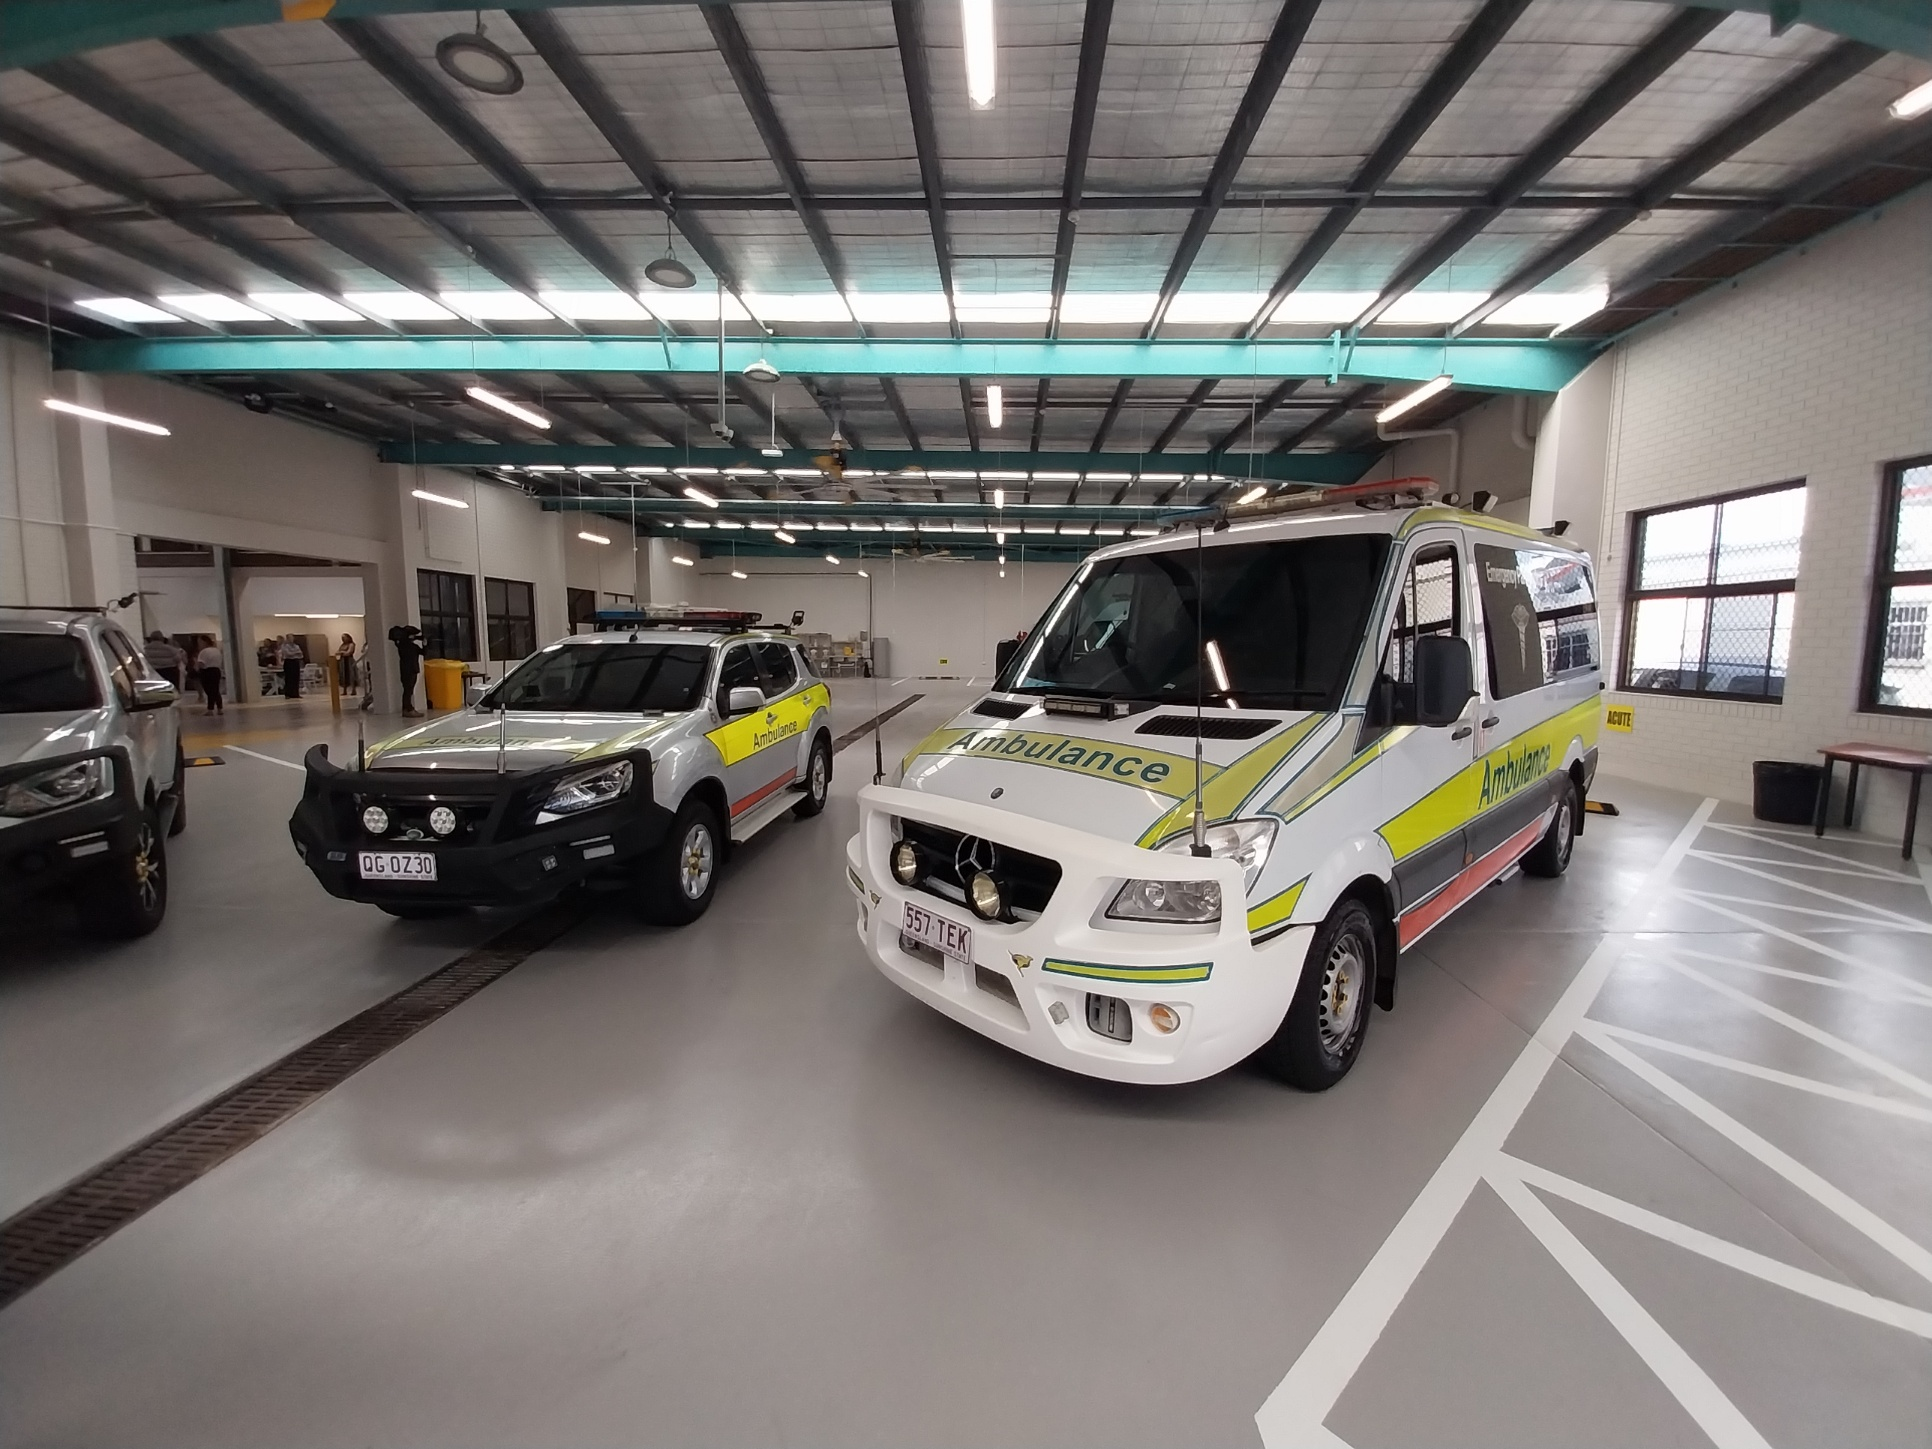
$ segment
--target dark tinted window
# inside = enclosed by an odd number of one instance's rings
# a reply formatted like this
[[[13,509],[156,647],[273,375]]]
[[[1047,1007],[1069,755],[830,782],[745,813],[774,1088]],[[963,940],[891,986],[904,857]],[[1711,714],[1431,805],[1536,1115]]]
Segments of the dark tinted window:
[[[764,684],[759,675],[748,645],[735,645],[728,650],[721,669],[718,688],[718,706],[723,710],[730,689],[743,687],[764,688]]]
[[[627,643],[623,644],[561,644],[530,657],[483,700],[484,708],[594,713],[678,711],[695,707],[711,653],[704,645]]]
[[[526,582],[486,577],[485,590],[487,640],[490,660],[513,661],[522,659],[535,650],[535,616],[533,586]]]
[[[1000,689],[1167,701],[1193,700],[1195,694],[1245,707],[1336,707],[1357,653],[1378,588],[1388,547],[1385,536],[1360,534],[1204,547],[1127,556],[1085,569],[1053,605],[1043,624],[1002,675]]]
[[[22,713],[75,711],[96,707],[100,702],[97,684],[80,640],[64,635],[22,634],[0,634],[0,713]]]
[[[763,642],[754,646],[768,681],[767,692],[774,696],[790,689],[796,681],[797,673],[791,649],[785,644],[778,642]]]
[[[467,661],[480,658],[476,645],[474,598],[474,581],[467,575],[419,568],[418,582],[421,641],[426,657]]]

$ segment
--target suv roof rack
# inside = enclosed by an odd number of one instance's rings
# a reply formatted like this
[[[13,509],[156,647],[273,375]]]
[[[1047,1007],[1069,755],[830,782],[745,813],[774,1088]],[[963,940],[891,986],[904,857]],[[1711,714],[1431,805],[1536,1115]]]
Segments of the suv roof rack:
[[[596,623],[619,629],[629,627],[678,628],[724,632],[738,632],[756,627],[762,616],[758,611],[747,611],[657,608],[647,607],[640,609],[611,609],[595,611],[593,617]]]
[[[1436,480],[1422,475],[1336,486],[1261,500],[1249,505],[1230,505],[1219,511],[1223,520],[1234,521],[1273,516],[1349,504],[1372,509],[1414,507],[1436,499],[1440,490]]]

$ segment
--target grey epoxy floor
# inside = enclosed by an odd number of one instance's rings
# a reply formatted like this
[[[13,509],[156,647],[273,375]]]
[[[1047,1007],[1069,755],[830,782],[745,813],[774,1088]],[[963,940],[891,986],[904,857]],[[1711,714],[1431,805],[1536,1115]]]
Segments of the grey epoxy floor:
[[[1189,1088],[1141,1092],[1062,1075],[996,1048],[897,993],[859,955],[837,869],[870,748],[842,755],[831,811],[773,827],[732,863],[713,914],[685,932],[651,931],[607,910],[0,1314],[0,1438],[10,1444],[1331,1444],[1925,1444],[1932,1441],[1932,901],[1924,875],[1878,843],[1775,833],[1726,806],[1688,832],[1698,800],[1605,781],[1624,816],[1593,821],[1563,882],[1503,882],[1404,958],[1400,1009],[1377,1016],[1359,1068],[1333,1093],[1305,1098],[1243,1069]],[[410,925],[324,899],[296,866],[282,826],[300,776],[236,752],[207,778],[175,862],[175,916],[155,940],[108,954],[46,931],[9,949],[0,985],[0,1136],[9,1211],[256,1065],[463,950],[485,923]],[[911,682],[928,696],[886,728],[889,759],[967,697],[964,685]],[[838,686],[841,727],[871,713],[870,686]],[[245,747],[295,760],[302,730]]]

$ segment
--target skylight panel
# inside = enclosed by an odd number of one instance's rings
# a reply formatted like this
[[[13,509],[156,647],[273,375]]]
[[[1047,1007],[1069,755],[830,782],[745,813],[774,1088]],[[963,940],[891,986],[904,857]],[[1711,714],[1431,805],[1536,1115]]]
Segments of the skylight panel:
[[[1158,293],[1068,293],[1063,297],[1060,316],[1063,322],[1104,324],[1108,323],[1141,324],[1150,320],[1158,302]]]
[[[120,321],[131,323],[179,323],[182,319],[147,302],[125,297],[107,297],[79,300],[76,305],[86,310]]]
[[[518,292],[507,290],[445,291],[439,294],[443,304],[460,315],[477,320],[534,320],[550,318],[551,312],[535,299]]]
[[[861,322],[876,323],[919,323],[948,321],[951,315],[945,293],[901,293],[847,294],[847,300],[853,318]]]
[[[553,315],[571,320],[590,321],[649,321],[651,315],[635,297],[615,290],[593,291],[542,291],[538,293],[539,300]]]
[[[267,313],[240,301],[215,293],[198,294],[164,294],[157,299],[166,306],[205,320],[221,322],[242,321],[256,322],[273,320]]]
[[[286,292],[251,292],[246,295],[250,302],[268,312],[284,318],[303,321],[354,322],[363,320],[359,313],[333,298],[307,291]]]
[[[435,300],[410,291],[345,292],[345,300],[357,309],[375,316],[394,321],[454,320],[454,314]]]
[[[1336,324],[1350,322],[1376,300],[1378,294],[1373,292],[1297,292],[1289,294],[1269,318],[1270,323],[1325,323]]]
[[[1488,293],[1464,292],[1430,292],[1412,291],[1392,302],[1377,321],[1382,324],[1439,325],[1454,322],[1487,300]]]

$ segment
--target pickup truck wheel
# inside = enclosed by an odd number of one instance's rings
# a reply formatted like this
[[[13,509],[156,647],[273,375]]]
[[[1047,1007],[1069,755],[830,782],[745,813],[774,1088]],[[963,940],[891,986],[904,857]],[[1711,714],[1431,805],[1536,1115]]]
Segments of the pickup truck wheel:
[[[832,754],[828,738],[822,733],[814,740],[807,768],[803,798],[792,808],[796,818],[808,818],[821,814],[827,802],[832,774]]]
[[[1374,917],[1362,902],[1351,897],[1340,902],[1313,937],[1295,995],[1274,1037],[1256,1054],[1260,1064],[1282,1081],[1306,1091],[1324,1091],[1345,1076],[1359,1052],[1370,1018],[1379,963],[1378,934]]]
[[[722,836],[715,811],[702,800],[686,799],[664,840],[640,859],[637,878],[639,911],[648,922],[677,927],[695,921],[711,904],[722,862]]]
[[[1528,875],[1546,878],[1560,877],[1565,871],[1572,855],[1579,804],[1575,783],[1567,776],[1562,776],[1557,810],[1546,832],[1522,858],[1522,870]]]
[[[165,851],[156,812],[151,806],[144,809],[137,827],[135,850],[105,865],[94,889],[83,900],[84,912],[102,935],[129,940],[147,935],[159,927],[165,915],[167,902],[167,877]]]
[[[174,782],[170,792],[175,806],[167,833],[170,839],[179,835],[186,829],[188,813],[185,791],[185,755],[179,743],[175,755],[175,769]]]

